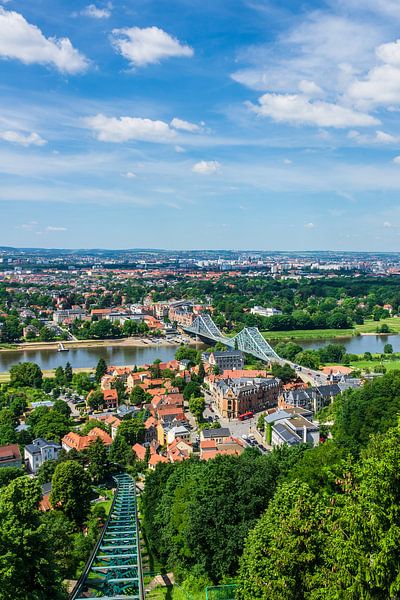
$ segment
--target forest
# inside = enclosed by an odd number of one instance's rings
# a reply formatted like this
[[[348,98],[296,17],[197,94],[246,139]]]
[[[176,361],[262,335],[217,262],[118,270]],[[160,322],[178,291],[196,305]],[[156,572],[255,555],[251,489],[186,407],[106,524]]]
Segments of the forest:
[[[400,427],[398,420],[400,397],[400,372],[392,372],[342,395],[321,418],[333,422],[332,439],[313,449],[305,445],[292,448],[284,447],[264,456],[251,449],[239,457],[224,456],[208,462],[201,462],[193,459],[177,465],[160,465],[147,478],[142,501],[145,534],[150,550],[165,568],[174,572],[179,581],[201,588],[211,583],[237,583],[237,598],[241,600],[268,599],[398,599],[400,591],[398,577],[400,562],[398,547],[400,486]]]

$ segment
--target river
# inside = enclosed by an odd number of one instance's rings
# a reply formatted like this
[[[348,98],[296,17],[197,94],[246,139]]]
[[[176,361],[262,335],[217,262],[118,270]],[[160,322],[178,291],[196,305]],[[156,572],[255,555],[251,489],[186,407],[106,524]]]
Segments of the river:
[[[64,366],[69,361],[74,368],[94,368],[100,358],[104,358],[108,365],[129,365],[151,363],[156,359],[167,361],[173,359],[178,346],[161,346],[136,347],[130,346],[105,346],[71,349],[67,352],[58,352],[54,350],[40,350],[6,351],[0,352],[0,372],[9,370],[11,366],[20,362],[29,361],[35,362],[44,370],[53,369],[59,366]],[[343,344],[348,353],[361,354],[368,351],[372,353],[383,353],[383,348],[386,343],[392,344],[394,352],[400,352],[400,335],[363,335],[350,337],[315,340],[293,340],[305,349],[317,349],[330,343]]]
[[[179,346],[161,346],[136,347],[132,346],[105,346],[71,349],[67,352],[57,352],[57,350],[38,350],[8,351],[0,352],[0,372],[9,370],[11,366],[20,362],[31,361],[37,364],[44,370],[53,369],[59,366],[65,366],[68,361],[75,368],[90,368],[95,367],[100,358],[104,358],[108,365],[129,365],[151,363],[155,360],[159,359],[164,362],[173,359],[176,351]]]

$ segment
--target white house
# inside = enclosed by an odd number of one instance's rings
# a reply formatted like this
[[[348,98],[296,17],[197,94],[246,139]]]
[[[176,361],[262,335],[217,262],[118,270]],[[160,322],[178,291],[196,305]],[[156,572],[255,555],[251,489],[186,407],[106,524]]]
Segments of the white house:
[[[24,458],[28,465],[31,472],[35,474],[42,464],[48,460],[56,460],[61,449],[62,446],[53,441],[47,441],[41,438],[36,438],[32,443],[25,446],[24,454]]]
[[[167,436],[167,444],[170,444],[175,441],[176,438],[180,438],[184,441],[189,442],[190,440],[190,432],[185,426],[182,425],[173,427],[168,431]]]

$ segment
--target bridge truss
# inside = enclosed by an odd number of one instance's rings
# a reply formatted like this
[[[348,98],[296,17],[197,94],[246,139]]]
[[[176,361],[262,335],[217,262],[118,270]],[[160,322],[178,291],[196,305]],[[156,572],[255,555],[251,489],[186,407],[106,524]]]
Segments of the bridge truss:
[[[269,363],[274,361],[279,362],[283,361],[270,345],[266,341],[259,331],[257,327],[246,327],[235,336],[231,338],[227,337],[222,333],[209,315],[199,315],[193,322],[191,326],[187,326],[182,329],[199,337],[217,342],[221,342],[225,345],[232,348],[236,348],[259,359]]]
[[[90,598],[100,598],[104,600],[144,600],[143,581],[140,556],[140,547],[136,501],[135,483],[131,477],[125,473],[114,476],[117,483],[117,488],[110,514],[99,541],[86,566],[85,571],[70,596],[70,600],[86,600]]]

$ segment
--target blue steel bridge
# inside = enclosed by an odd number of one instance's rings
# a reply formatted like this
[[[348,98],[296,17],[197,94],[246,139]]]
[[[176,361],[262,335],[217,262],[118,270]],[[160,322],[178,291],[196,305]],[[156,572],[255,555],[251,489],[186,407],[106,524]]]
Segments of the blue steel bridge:
[[[129,475],[125,473],[114,476],[117,487],[110,513],[105,526],[82,575],[70,596],[70,600],[86,600],[90,598],[100,598],[104,600],[144,600],[144,592],[140,550],[140,544],[137,511],[135,483]]]
[[[193,322],[191,326],[183,326],[182,329],[188,333],[195,335],[200,338],[216,342],[221,342],[225,345],[231,348],[235,348],[245,353],[250,354],[267,363],[276,362],[280,363],[284,362],[266,341],[259,331],[257,327],[246,327],[233,337],[227,337],[221,332],[210,316],[205,314],[197,317]]]

